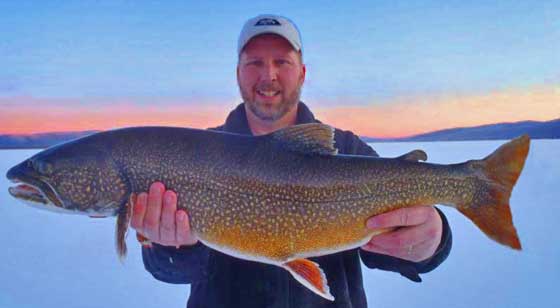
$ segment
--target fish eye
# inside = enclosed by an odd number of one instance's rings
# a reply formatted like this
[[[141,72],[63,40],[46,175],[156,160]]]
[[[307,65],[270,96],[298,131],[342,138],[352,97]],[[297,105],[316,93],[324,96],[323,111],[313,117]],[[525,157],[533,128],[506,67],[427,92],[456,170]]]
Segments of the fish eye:
[[[50,175],[52,173],[53,169],[52,165],[53,164],[44,162],[45,163],[41,163],[40,166],[39,172],[40,172],[46,175]]]

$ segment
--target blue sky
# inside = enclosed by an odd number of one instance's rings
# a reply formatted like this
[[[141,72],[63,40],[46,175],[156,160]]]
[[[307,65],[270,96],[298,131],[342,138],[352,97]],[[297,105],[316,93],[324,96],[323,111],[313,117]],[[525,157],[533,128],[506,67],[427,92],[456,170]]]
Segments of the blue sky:
[[[306,2],[210,1],[206,3],[185,1],[1,1],[0,6],[0,29],[4,29],[0,43],[0,97],[26,96],[56,98],[135,97],[141,103],[143,98],[205,98],[216,101],[230,101],[239,99],[235,78],[237,36],[244,21],[260,13],[276,13],[287,16],[296,22],[303,36],[304,56],[309,72],[302,98],[327,101],[350,97],[363,104],[404,96],[446,93],[483,93],[488,91],[560,83],[560,2],[482,1],[414,1],[353,1],[346,3],[340,1]]]

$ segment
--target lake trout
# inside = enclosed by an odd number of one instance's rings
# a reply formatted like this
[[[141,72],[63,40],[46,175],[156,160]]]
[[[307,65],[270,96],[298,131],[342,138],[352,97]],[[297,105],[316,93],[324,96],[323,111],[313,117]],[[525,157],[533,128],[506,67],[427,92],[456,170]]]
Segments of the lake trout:
[[[206,246],[238,258],[280,266],[310,290],[329,300],[334,300],[322,269],[308,258],[360,247],[377,233],[365,227],[370,217],[396,209],[423,204],[442,204],[454,207],[470,219],[491,239],[515,249],[522,248],[513,224],[509,203],[510,195],[523,167],[529,148],[530,138],[525,135],[506,143],[484,159],[448,165],[426,163],[426,154],[419,149],[397,158],[381,158],[353,155],[338,155],[334,144],[333,130],[330,126],[314,123],[293,126],[262,136],[252,136],[198,129],[167,127],[132,127],[98,133],[48,148],[10,169],[7,178],[19,185],[9,188],[11,195],[36,207],[59,212],[101,216],[117,216],[116,242],[118,254],[123,257],[126,252],[125,239],[136,194],[147,191],[151,183],[160,181],[177,193],[177,207],[188,211],[192,232]]]

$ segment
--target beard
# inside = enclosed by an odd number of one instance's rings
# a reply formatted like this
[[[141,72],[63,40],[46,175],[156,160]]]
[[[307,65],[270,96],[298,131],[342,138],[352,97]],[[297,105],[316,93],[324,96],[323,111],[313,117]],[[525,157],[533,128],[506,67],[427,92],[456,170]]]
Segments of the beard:
[[[279,104],[270,105],[266,103],[261,102],[257,100],[251,100],[251,95],[245,91],[240,87],[241,96],[242,96],[244,103],[246,103],[250,111],[258,118],[263,121],[272,122],[276,121],[284,116],[298,104],[300,100],[301,87],[296,88],[295,90],[290,93],[286,93],[286,95],[283,95],[282,99]],[[273,88],[273,87],[262,86],[260,89],[265,90]]]

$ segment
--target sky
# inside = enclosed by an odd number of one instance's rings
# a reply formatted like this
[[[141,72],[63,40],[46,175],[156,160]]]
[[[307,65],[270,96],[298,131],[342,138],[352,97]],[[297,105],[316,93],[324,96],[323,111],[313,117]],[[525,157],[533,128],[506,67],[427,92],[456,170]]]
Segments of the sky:
[[[287,16],[295,22],[302,34],[304,59],[307,69],[302,98],[323,122],[364,135],[382,137],[405,136],[444,128],[526,120],[552,120],[560,116],[560,2],[508,1],[350,1],[291,2],[249,1],[210,1],[206,3],[188,1],[0,1],[0,133],[28,133],[112,128],[141,125],[171,125],[203,128],[221,124],[229,111],[241,102],[235,78],[237,37],[245,20],[262,13],[273,13]]]

